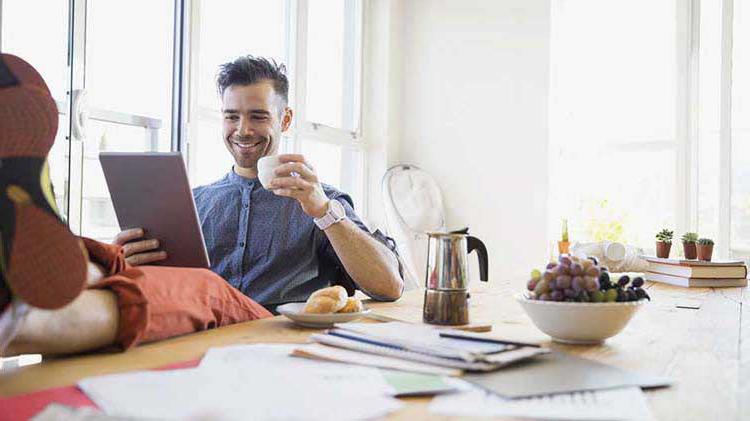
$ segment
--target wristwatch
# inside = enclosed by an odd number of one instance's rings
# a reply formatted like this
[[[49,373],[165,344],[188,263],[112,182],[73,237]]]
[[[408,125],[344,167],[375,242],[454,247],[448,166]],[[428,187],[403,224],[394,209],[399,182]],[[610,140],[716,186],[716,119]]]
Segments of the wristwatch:
[[[314,219],[314,222],[320,230],[325,230],[331,226],[346,219],[346,213],[344,207],[338,200],[332,199],[328,203],[328,210],[322,217]]]

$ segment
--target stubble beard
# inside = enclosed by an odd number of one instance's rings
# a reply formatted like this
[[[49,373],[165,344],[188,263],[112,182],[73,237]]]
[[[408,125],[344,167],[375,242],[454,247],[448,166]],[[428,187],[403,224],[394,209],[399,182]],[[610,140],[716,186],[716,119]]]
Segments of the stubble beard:
[[[276,142],[273,136],[266,137],[244,138],[232,137],[226,141],[228,148],[234,159],[236,165],[242,168],[252,169],[257,171],[257,163],[260,158],[270,155],[273,151],[274,146]],[[242,149],[237,143],[241,144],[256,143],[257,145],[247,150]]]

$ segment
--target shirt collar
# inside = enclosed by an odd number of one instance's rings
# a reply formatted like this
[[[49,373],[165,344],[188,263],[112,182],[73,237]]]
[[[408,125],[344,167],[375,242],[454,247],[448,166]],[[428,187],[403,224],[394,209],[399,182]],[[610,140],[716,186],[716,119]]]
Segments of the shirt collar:
[[[235,172],[232,166],[232,170],[228,173],[227,178],[231,183],[243,186],[247,186],[253,189],[258,183],[258,178],[247,178],[240,176]]]

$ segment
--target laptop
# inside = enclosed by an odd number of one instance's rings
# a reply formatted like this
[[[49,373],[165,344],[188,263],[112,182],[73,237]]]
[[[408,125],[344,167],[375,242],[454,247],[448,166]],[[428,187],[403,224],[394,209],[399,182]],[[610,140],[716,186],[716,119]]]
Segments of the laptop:
[[[104,152],[100,154],[100,160],[120,227],[124,230],[132,228],[144,228],[146,238],[159,239],[160,249],[166,251],[168,258],[152,264],[162,266],[209,268],[210,264],[193,197],[182,156],[179,152],[155,153],[134,153]]]

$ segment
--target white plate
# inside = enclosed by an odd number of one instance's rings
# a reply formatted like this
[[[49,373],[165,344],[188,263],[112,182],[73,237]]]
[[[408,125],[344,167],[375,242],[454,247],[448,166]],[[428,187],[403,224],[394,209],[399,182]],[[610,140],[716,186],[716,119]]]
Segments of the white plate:
[[[306,303],[289,303],[277,307],[277,311],[299,325],[307,327],[322,328],[332,327],[336,323],[343,323],[355,320],[369,313],[370,309],[366,309],[361,312],[353,313],[310,314],[301,312]]]

